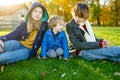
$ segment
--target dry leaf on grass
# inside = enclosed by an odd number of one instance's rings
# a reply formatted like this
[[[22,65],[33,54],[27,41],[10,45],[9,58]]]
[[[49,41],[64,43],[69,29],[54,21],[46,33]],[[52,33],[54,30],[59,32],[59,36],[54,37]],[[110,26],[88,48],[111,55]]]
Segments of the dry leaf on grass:
[[[46,72],[42,72],[41,75],[43,77],[47,76],[46,75]]]
[[[102,61],[102,65],[103,64],[107,63],[107,61]]]
[[[73,75],[76,75],[77,73],[78,72],[74,72]]]
[[[1,66],[1,72],[4,72],[4,66]]]
[[[63,73],[61,76],[61,77],[65,77],[66,73]]]
[[[114,76],[120,76],[120,72],[116,72],[115,71]]]
[[[57,69],[53,69],[52,72],[57,72]]]

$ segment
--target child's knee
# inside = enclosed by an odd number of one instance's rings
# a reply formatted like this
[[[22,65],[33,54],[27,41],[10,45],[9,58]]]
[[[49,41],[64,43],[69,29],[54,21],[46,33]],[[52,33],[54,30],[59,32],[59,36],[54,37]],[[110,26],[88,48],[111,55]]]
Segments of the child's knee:
[[[47,54],[48,54],[49,57],[56,58],[57,56],[56,52],[53,50],[49,50]]]
[[[58,48],[56,51],[57,55],[59,56],[63,54],[63,49],[62,48]]]

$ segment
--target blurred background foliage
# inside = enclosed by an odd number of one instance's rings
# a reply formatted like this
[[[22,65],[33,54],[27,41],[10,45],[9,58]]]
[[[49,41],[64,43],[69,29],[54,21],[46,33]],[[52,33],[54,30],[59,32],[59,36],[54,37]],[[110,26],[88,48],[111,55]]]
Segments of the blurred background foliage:
[[[44,5],[47,9],[50,15],[50,16],[55,15],[59,15],[64,17],[66,21],[68,21],[72,18],[71,11],[71,10],[77,2],[83,2],[89,5],[90,9],[90,17],[89,19],[92,25],[105,26],[120,26],[120,0],[35,0],[37,1]],[[30,6],[34,0],[31,0],[31,3],[27,6]]]

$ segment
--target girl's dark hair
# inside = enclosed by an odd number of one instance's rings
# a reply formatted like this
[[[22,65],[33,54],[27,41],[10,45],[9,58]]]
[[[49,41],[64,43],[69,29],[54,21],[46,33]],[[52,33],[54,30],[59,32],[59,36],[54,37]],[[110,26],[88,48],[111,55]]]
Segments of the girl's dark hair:
[[[89,8],[87,4],[78,2],[72,10],[73,16],[77,16],[77,17],[86,19],[89,18]]]

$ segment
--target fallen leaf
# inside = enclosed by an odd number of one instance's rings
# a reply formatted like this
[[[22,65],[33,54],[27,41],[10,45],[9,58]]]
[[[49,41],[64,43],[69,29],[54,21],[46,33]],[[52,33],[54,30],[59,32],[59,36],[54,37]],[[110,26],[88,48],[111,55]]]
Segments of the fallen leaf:
[[[114,76],[120,76],[120,72],[116,72],[115,71]]]
[[[4,66],[1,66],[1,72],[4,72]]]
[[[57,72],[57,69],[53,69],[52,72]]]
[[[103,64],[107,63],[107,61],[102,61],[102,65]]]
[[[46,75],[46,72],[42,72],[41,75],[43,77],[47,76]]]
[[[77,74],[77,72],[74,72],[73,75]]]
[[[64,73],[60,76],[63,77],[67,74],[65,73]]]

